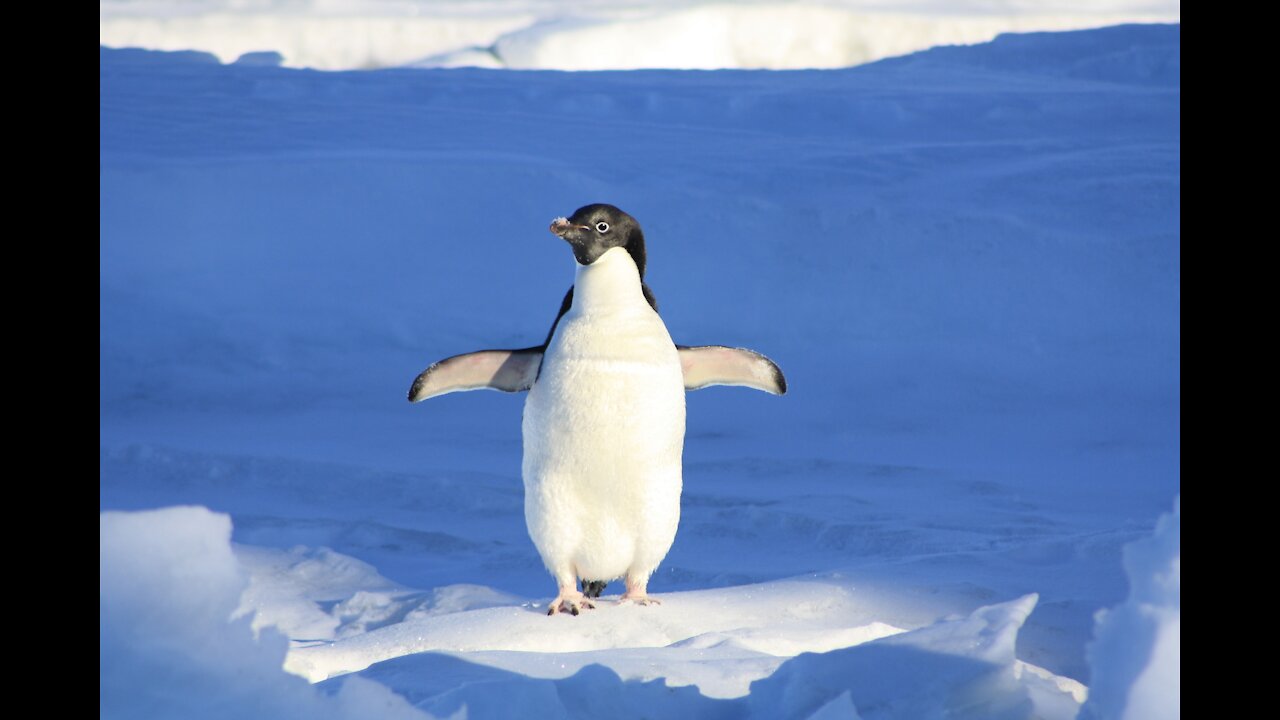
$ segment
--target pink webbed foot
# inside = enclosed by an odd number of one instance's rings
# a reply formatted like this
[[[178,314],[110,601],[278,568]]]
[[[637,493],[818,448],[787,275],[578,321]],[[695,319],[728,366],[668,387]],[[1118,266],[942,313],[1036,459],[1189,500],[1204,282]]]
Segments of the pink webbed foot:
[[[595,605],[580,592],[576,592],[567,593],[562,591],[560,595],[551,602],[547,614],[548,616],[566,612],[574,616],[578,615],[582,609],[594,609]]]
[[[620,604],[631,602],[641,606],[656,605],[662,604],[661,602],[647,594],[647,575],[644,579],[629,577],[625,578],[626,591],[622,596],[620,600]]]

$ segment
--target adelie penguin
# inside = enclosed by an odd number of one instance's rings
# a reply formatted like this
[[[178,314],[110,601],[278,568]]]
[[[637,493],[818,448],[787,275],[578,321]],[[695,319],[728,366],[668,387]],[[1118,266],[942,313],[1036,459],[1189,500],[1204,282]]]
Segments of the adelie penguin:
[[[612,205],[593,203],[551,223],[550,231],[568,243],[576,261],[575,277],[544,344],[523,349],[485,350],[451,357],[431,365],[415,379],[408,395],[412,403],[451,392],[482,389],[528,393],[523,416],[523,474],[527,531],[559,588],[547,614],[591,608],[607,582],[623,577],[626,589],[620,600],[643,605],[659,602],[647,594],[647,582],[673,544],[679,521],[685,417],[685,391],[716,385],[740,385],[779,395],[786,393],[785,377],[775,363],[752,350],[719,346],[676,346],[656,310],[655,296],[643,282],[647,256],[642,231],[636,219]]]

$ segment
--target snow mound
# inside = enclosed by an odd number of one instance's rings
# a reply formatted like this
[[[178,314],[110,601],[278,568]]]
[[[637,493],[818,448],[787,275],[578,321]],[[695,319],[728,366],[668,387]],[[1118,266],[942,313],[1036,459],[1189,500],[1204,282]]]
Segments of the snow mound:
[[[113,716],[336,718],[361,717],[428,717],[413,706],[449,717],[463,709],[470,718],[505,717],[516,702],[524,712],[557,717],[742,717],[803,718],[813,716],[996,718],[1072,718],[1082,691],[1069,680],[1019,662],[1013,654],[1017,633],[1036,603],[1036,595],[978,609],[968,616],[907,632],[880,622],[855,624],[870,600],[828,581],[791,580],[728,589],[667,594],[659,607],[620,606],[607,596],[599,608],[576,618],[546,616],[537,602],[518,603],[479,586],[455,586],[419,596],[389,583],[368,565],[325,549],[232,548],[230,519],[200,506],[131,513],[109,512],[101,514],[101,713]],[[260,616],[273,608],[296,628],[339,638],[286,652],[286,640]],[[317,680],[368,667],[362,675],[342,677],[328,695],[281,670],[282,663]],[[338,627],[314,621],[322,616],[371,618],[344,640]],[[295,610],[308,598],[345,598],[339,602],[313,601],[312,618]]]
[[[713,4],[663,11],[637,18],[572,18],[549,21],[503,36],[491,48],[500,65],[515,69],[605,70],[649,68],[696,69],[792,69],[848,67],[937,46],[988,42],[1001,33],[1088,28],[1138,20],[1153,21],[1166,18],[1125,16],[1015,15],[967,16],[889,12],[867,12],[827,5],[781,4]],[[417,64],[458,64],[457,57],[447,55]]]
[[[239,613],[252,614],[254,631],[273,625],[292,639],[324,640],[356,632],[385,618],[394,603],[393,597],[403,593],[403,589],[379,575],[373,567],[354,558],[336,553],[327,548],[311,549],[299,546],[286,551],[246,546],[236,547],[236,556],[248,576],[248,583],[240,599]],[[334,612],[326,613],[320,609],[322,603],[333,604]]]
[[[200,3],[107,1],[100,5],[100,44],[167,50],[202,49],[228,63],[251,52],[277,51],[289,66],[334,70],[371,68],[407,64],[435,67],[469,66],[571,70],[657,68],[825,68],[850,66],[943,44],[969,44],[988,41],[1000,33],[1090,28],[1126,22],[1177,22],[1178,4],[1131,1],[1105,4],[995,3],[978,0],[947,4],[870,2],[855,0],[802,3],[766,1],[744,3],[650,0],[643,2],[563,2],[552,0],[511,0],[471,3],[396,2],[376,5],[336,2]]]
[[[988,720],[1031,717],[1033,705],[1027,689],[1019,684],[1021,677],[1013,650],[1018,632],[1039,599],[1033,594],[1010,602],[980,608],[964,619],[944,622],[849,649],[822,654],[806,654],[787,662],[769,678],[753,683],[750,698],[753,718],[805,718],[820,712],[831,712],[826,707],[847,694],[864,720],[875,718],[968,718]]]
[[[383,660],[430,651],[468,652],[579,653],[608,650],[614,655],[621,649],[674,647],[674,654],[695,659],[713,648],[735,655],[789,656],[799,652],[843,647],[902,631],[882,623],[867,623],[850,592],[838,586],[814,582],[780,581],[771,583],[721,589],[662,594],[662,606],[647,608],[616,605],[617,596],[605,595],[600,608],[566,622],[545,617],[545,607],[535,602],[446,614],[421,613],[398,624],[323,646],[292,650],[285,668],[316,681],[360,670]],[[703,689],[712,693],[741,694],[753,677],[735,679],[733,688]],[[678,677],[675,684],[690,684]]]
[[[969,616],[833,651],[771,661],[721,646],[697,649],[697,654],[677,658],[670,647],[638,647],[606,653],[561,653],[552,658],[532,653],[420,653],[381,663],[361,673],[404,693],[416,705],[443,716],[465,710],[469,719],[507,717],[516,704],[529,716],[581,718],[706,718],[809,718],[813,717],[1022,719],[1074,717],[1084,688],[1014,659],[1017,632],[1037,601],[1031,596],[978,609]],[[754,671],[760,678],[733,694],[713,690],[717,670],[722,677]],[[538,618],[539,623],[569,635],[578,635],[588,614],[572,619]],[[701,598],[699,616],[718,614],[737,604],[708,594]],[[767,585],[753,598],[764,608],[785,612]],[[652,609],[613,613],[607,622],[636,622]],[[506,625],[507,619],[489,618],[491,624]],[[605,618],[610,612],[597,610],[594,618]],[[694,667],[702,671],[698,678],[688,674]]]
[[[136,513],[108,512],[100,514],[100,714],[104,717],[263,718],[428,718],[377,683],[357,678],[344,684],[335,695],[326,695],[280,669],[288,645],[284,637],[270,629],[254,634],[248,617],[232,618],[246,583],[230,546],[231,518],[200,507],[178,507]]]
[[[457,584],[435,588],[429,592],[420,592],[405,588],[383,577],[371,565],[324,547],[316,549],[299,546],[286,550],[241,545],[235,548],[236,557],[248,574],[248,584],[240,600],[239,614],[252,614],[254,630],[273,625],[297,643],[315,643],[350,637],[409,619],[519,603],[520,598],[480,585]]]
[[[1081,719],[1174,720],[1180,717],[1180,496],[1175,499],[1173,513],[1161,516],[1152,538],[1129,543],[1124,550],[1124,565],[1130,581],[1130,595],[1122,605],[1098,613],[1094,642],[1090,645],[1088,654],[1093,672],[1090,699],[1080,712]]]
[[[226,7],[184,8],[181,4],[149,3],[137,12],[135,3],[103,3],[100,15],[100,44],[115,47],[138,47],[156,50],[204,49],[227,64],[249,53],[274,51],[283,56],[285,65],[326,70],[363,69],[399,65],[430,54],[489,43],[502,34],[530,25],[537,17],[519,11],[511,14],[435,12],[423,15],[395,12],[395,7],[353,9],[309,8],[300,3],[259,6],[255,9]]]

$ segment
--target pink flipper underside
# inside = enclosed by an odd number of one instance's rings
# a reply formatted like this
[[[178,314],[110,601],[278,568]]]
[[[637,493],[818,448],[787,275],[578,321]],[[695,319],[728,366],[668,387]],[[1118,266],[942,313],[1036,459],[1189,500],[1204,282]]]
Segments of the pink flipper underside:
[[[681,346],[679,352],[686,390],[695,390],[714,385],[733,385],[749,387],[778,395],[786,394],[786,381],[777,365],[764,355],[748,349],[722,346],[707,346],[687,347]]]
[[[409,401],[416,402],[447,393],[485,389],[513,392],[528,390],[536,378],[543,354],[538,349],[522,350],[486,350],[454,356],[431,365],[416,378],[409,393]]]

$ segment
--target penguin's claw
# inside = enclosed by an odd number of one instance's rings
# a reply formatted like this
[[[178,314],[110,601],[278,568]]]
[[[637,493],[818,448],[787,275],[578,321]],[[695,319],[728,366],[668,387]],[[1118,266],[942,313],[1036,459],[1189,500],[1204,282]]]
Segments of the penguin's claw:
[[[580,615],[580,609],[594,609],[595,605],[579,593],[576,598],[562,595],[552,601],[547,613],[548,616],[567,612],[574,616]]]
[[[628,602],[643,606],[656,605],[662,604],[660,600],[648,595],[637,595],[633,596],[625,593],[620,600],[620,604]]]

